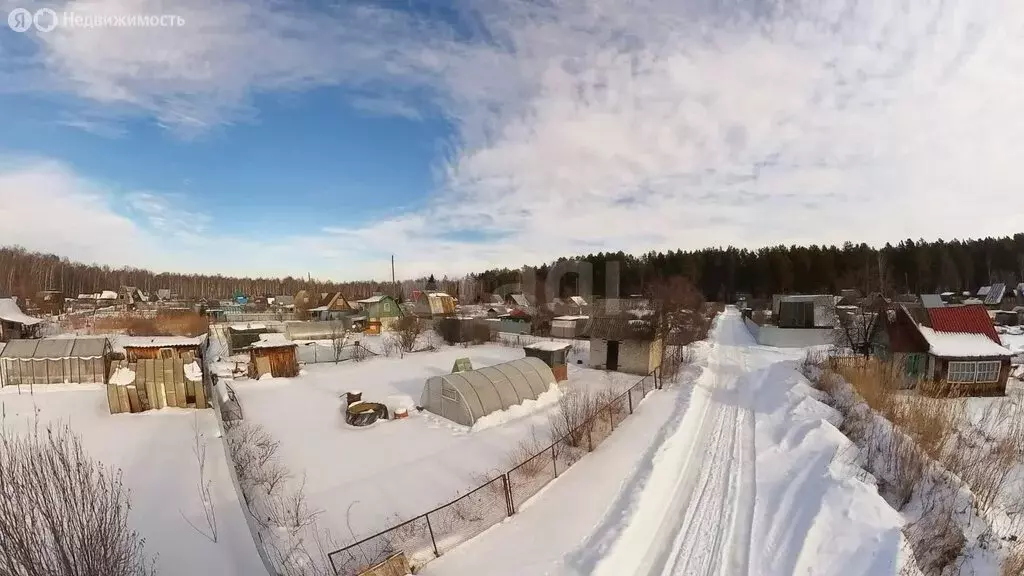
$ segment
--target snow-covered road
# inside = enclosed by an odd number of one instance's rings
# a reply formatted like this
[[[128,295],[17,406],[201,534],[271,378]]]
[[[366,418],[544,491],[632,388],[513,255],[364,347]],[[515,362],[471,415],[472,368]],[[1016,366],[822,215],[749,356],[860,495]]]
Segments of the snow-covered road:
[[[877,493],[868,476],[848,463],[854,453],[848,440],[835,428],[839,414],[816,399],[820,396],[794,368],[803,351],[761,347],[754,342],[737,311],[730,308],[717,320],[699,377],[649,396],[606,443],[563,475],[509,520],[427,566],[425,573],[441,576],[465,576],[482,573],[508,575],[772,576],[813,575],[869,576],[896,574],[899,566],[901,519]]]
[[[751,379],[765,376],[763,372],[750,372],[748,356],[753,340],[742,323],[726,316],[715,334],[715,344],[707,357],[707,369],[696,385],[687,414],[680,426],[664,445],[646,489],[640,493],[630,521],[595,571],[598,576],[633,574],[640,576],[725,575],[748,574],[755,491],[754,415],[752,410]]]

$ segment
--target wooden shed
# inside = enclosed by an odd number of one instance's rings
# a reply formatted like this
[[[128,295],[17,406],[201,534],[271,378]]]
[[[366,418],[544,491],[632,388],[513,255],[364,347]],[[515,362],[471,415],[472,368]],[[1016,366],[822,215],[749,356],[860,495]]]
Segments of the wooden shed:
[[[131,363],[146,359],[180,359],[187,355],[197,359],[202,357],[201,350],[205,341],[205,336],[193,337],[163,336],[135,336],[122,338],[121,343],[125,351],[126,360]]]
[[[249,376],[257,379],[267,374],[273,377],[293,377],[298,376],[297,345],[282,334],[275,333],[261,335],[260,340],[250,345],[250,353]]]
[[[573,343],[561,341],[544,341],[531,344],[524,347],[526,357],[535,357],[545,362],[551,369],[557,381],[559,382],[567,380],[567,373],[568,355]]]

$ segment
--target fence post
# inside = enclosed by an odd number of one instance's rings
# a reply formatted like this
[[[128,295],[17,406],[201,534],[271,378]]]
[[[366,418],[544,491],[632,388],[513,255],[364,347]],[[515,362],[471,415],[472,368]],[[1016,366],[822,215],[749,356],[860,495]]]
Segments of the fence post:
[[[607,409],[610,425],[613,433],[615,429],[614,416],[614,412],[612,408],[612,403],[610,403],[606,409]]]
[[[588,448],[588,452],[592,452],[593,448],[592,437],[591,433],[593,421],[587,426]]]
[[[429,518],[429,514],[424,515],[428,527],[428,531],[431,538],[434,553],[435,557],[439,557],[439,554],[435,538]]]
[[[555,444],[553,443],[550,448],[552,455],[554,474],[555,479],[558,477],[557,462],[557,458],[556,453],[554,448]]]
[[[333,554],[328,554],[329,563],[330,563],[332,570],[333,574],[338,575],[339,572],[336,566],[334,559]],[[260,535],[261,541],[262,543],[262,538]],[[258,531],[257,534],[259,534]]]
[[[632,391],[635,387],[627,391],[629,410],[630,415],[634,414],[633,413]]]
[[[510,516],[514,514],[514,502],[513,500],[508,477],[508,473],[502,475],[502,479],[506,500],[507,515]]]

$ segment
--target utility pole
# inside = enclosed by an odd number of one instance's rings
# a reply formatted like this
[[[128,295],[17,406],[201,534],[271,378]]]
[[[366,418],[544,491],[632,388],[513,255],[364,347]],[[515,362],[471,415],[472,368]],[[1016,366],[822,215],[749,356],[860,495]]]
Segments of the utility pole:
[[[396,281],[395,275],[394,260],[394,255],[391,255],[391,262],[392,280],[393,285]]]

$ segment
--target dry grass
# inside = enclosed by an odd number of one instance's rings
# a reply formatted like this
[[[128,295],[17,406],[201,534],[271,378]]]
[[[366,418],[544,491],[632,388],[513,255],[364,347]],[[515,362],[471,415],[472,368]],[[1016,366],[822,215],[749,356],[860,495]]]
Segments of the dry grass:
[[[972,507],[983,517],[1003,504],[998,500],[1007,486],[1011,472],[1024,460],[1024,408],[1009,399],[991,401],[984,410],[969,415],[966,400],[959,398],[935,398],[900,390],[902,366],[871,359],[842,359],[826,363],[816,358],[806,358],[801,367],[807,373],[815,372],[814,365],[821,369],[813,383],[834,398],[851,398],[843,380],[852,386],[856,400],[839,407],[844,413],[843,432],[858,445],[879,481],[881,490],[895,507],[900,508],[917,498],[923,507],[919,520],[905,529],[919,568],[925,575],[944,574],[962,558],[967,540],[955,516],[956,508]],[[1018,545],[1007,557],[1002,568],[1002,575],[1024,574],[1024,547]],[[956,504],[961,484],[970,490],[972,501]],[[884,421],[891,427],[886,434]],[[1012,514],[1024,511],[1003,510]]]
[[[99,333],[123,333],[134,336],[185,336],[192,337],[207,333],[209,329],[209,318],[192,313],[173,314],[158,314],[155,318],[138,315],[124,315],[96,318],[93,327],[93,331]]]
[[[1000,576],[1019,576],[1024,573],[1024,543],[1017,543],[1006,556],[1003,561],[1000,570]]]

